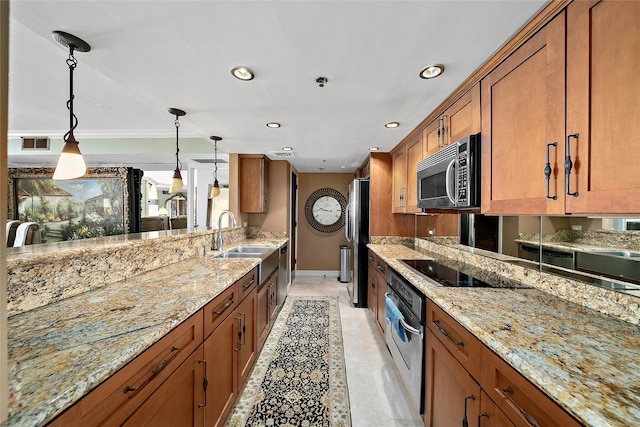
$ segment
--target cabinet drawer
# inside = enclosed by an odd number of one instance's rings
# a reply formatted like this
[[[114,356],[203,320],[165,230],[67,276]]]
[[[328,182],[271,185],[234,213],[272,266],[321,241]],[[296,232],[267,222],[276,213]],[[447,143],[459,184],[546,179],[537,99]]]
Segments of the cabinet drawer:
[[[379,277],[381,277],[386,281],[387,264],[379,258],[378,257],[375,266],[375,268],[378,273]]]
[[[518,426],[525,426],[538,425],[548,427],[567,427],[580,426],[581,424],[576,421],[566,412],[536,387],[490,350],[483,346],[481,355],[482,369],[481,386],[501,410]]]
[[[370,250],[368,252],[368,260],[369,264],[370,264],[375,267],[375,266],[377,262],[377,258],[374,252]]]
[[[188,319],[98,387],[79,402],[82,415],[81,425],[120,425],[162,384],[201,343],[203,339],[202,312],[200,311]]]
[[[240,300],[239,290],[241,286],[236,282],[224,291],[204,307],[204,338],[208,337],[216,328],[237,306]]]
[[[258,279],[257,274],[257,267],[256,267],[240,279],[238,282],[240,296],[239,300],[242,301],[248,295],[256,288]]]
[[[446,313],[434,303],[429,300],[427,302],[427,325],[434,334],[475,379],[479,378],[480,374],[480,350],[482,346],[479,340],[466,329],[454,320]]]

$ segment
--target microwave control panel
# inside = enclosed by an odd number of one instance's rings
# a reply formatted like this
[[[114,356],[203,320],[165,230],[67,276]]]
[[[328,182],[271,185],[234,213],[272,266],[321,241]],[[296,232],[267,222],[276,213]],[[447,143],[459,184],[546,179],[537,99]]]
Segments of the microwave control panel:
[[[469,202],[468,198],[469,196],[468,186],[469,170],[469,161],[468,157],[467,144],[465,143],[459,146],[457,164],[457,202],[458,206],[468,206]]]

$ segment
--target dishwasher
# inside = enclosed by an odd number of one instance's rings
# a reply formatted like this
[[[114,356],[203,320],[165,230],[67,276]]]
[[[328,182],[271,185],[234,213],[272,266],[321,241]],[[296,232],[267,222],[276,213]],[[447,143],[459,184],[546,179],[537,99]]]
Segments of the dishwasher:
[[[287,281],[287,264],[288,244],[284,244],[279,251],[279,267],[277,287],[277,300],[280,307],[283,305],[287,295],[288,284]]]

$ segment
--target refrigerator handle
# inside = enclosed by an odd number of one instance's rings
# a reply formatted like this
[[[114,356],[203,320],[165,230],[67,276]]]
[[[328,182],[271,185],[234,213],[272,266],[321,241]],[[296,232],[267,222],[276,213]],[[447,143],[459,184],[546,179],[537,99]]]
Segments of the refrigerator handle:
[[[346,217],[345,228],[345,235],[347,242],[351,242],[352,240],[351,225],[351,220],[350,209],[351,203],[348,203],[346,207],[346,211],[345,213]]]

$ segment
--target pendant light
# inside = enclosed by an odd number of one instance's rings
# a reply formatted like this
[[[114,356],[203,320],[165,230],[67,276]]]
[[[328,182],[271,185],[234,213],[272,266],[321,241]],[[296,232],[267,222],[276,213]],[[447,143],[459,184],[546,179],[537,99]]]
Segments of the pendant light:
[[[175,108],[169,108],[169,112],[176,117],[174,122],[176,130],[176,169],[175,169],[171,185],[168,193],[176,193],[182,190],[183,186],[184,186],[181,174],[181,163],[179,160],[179,117],[186,115],[185,111]]]
[[[220,195],[220,188],[219,183],[217,177],[218,168],[217,163],[218,163],[217,158],[217,145],[218,141],[222,140],[222,138],[218,136],[211,136],[210,139],[214,141],[214,183],[210,194],[210,198],[214,198]]]
[[[87,169],[73,132],[79,123],[74,113],[73,108],[74,95],[73,90],[73,72],[77,65],[77,61],[74,55],[74,51],[87,52],[91,51],[90,45],[78,37],[62,31],[55,31],[51,34],[55,40],[62,45],[69,48],[69,56],[66,62],[69,68],[70,74],[70,96],[67,102],[67,107],[69,111],[69,130],[64,136],[65,144],[53,175],[53,180],[67,180],[77,178],[85,175]]]

